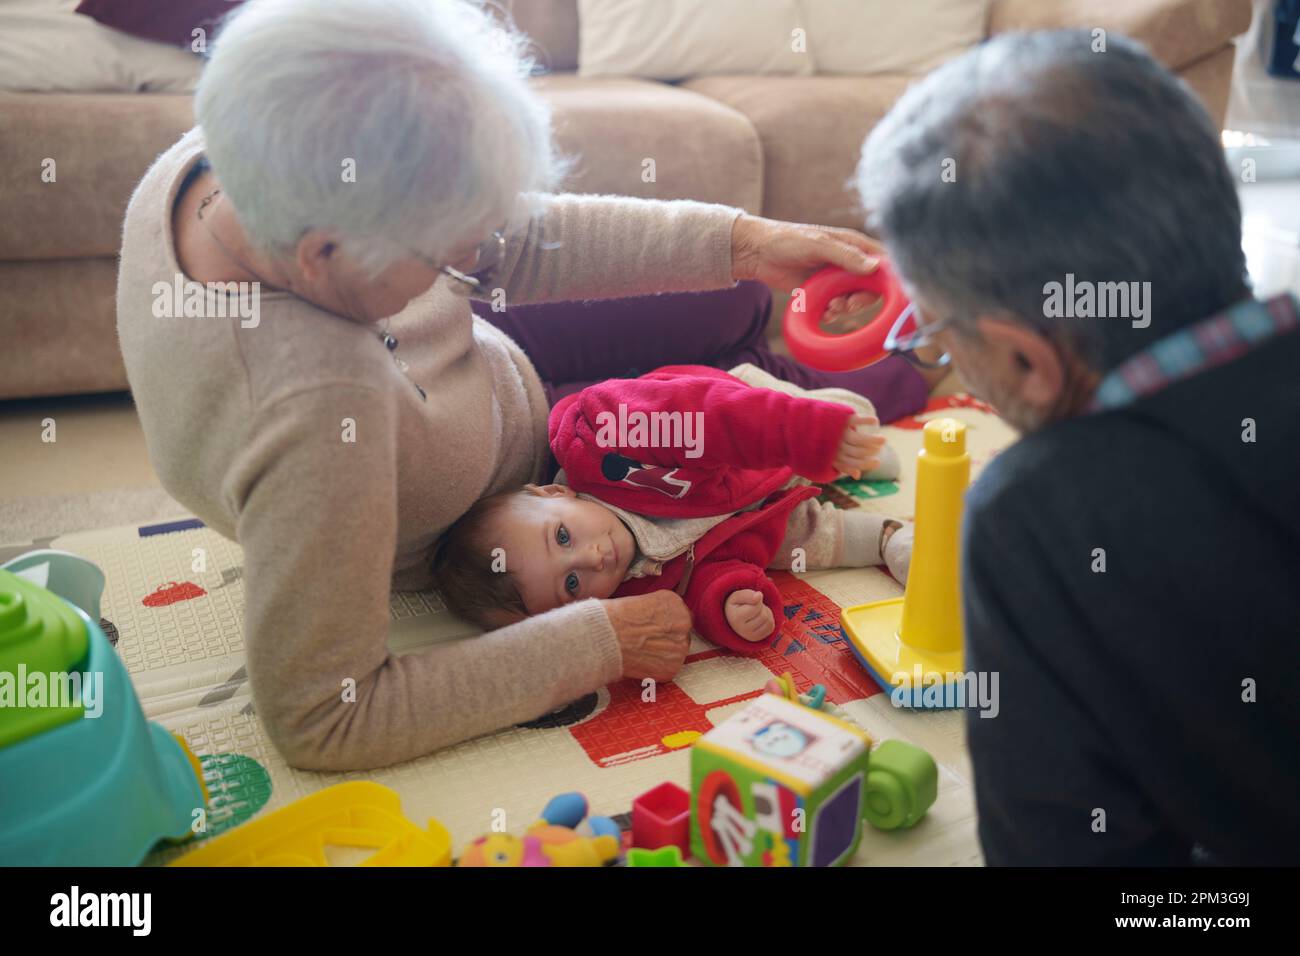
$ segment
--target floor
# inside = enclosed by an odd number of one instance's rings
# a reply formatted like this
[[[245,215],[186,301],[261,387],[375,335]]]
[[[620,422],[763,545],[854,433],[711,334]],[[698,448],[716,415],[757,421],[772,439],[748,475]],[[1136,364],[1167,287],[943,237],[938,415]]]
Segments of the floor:
[[[123,508],[134,512],[125,520],[143,520],[162,516],[171,503],[161,491],[147,455],[144,439],[130,397],[124,394],[0,402],[0,538],[0,542],[30,539],[31,526],[53,521],[68,527],[38,527],[36,532],[53,534],[92,527],[99,512],[116,514]],[[1286,290],[1300,292],[1300,179],[1242,185],[1245,245],[1251,276],[1260,295]],[[55,442],[41,440],[46,418],[55,421]]]

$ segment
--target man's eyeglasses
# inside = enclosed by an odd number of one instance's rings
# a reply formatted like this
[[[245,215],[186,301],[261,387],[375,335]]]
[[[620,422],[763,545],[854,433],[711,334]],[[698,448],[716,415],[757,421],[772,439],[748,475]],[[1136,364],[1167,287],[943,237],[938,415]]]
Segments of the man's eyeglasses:
[[[915,304],[909,304],[894,323],[885,339],[884,348],[887,353],[899,355],[912,364],[922,368],[933,369],[946,367],[950,362],[950,355],[945,351],[934,361],[924,360],[915,354],[915,350],[934,344],[933,336],[954,323],[958,317],[954,316],[931,323],[923,327],[918,325],[910,332],[903,334],[902,330],[915,314]]]

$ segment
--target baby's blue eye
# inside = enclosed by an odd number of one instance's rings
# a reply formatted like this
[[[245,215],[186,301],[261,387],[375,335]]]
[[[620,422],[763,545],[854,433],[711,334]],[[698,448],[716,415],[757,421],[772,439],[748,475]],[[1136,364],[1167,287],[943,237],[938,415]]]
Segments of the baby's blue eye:
[[[579,585],[579,580],[576,573],[570,571],[565,580],[565,587],[567,592],[572,595],[576,595]]]
[[[569,533],[563,525],[557,526],[556,539],[559,544],[563,546],[569,545],[570,537]]]

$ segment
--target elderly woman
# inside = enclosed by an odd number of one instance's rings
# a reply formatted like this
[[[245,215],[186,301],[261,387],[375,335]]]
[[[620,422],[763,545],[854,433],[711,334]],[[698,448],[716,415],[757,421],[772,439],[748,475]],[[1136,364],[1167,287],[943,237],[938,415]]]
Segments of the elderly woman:
[[[259,717],[288,762],[304,768],[347,769],[388,765],[541,714],[623,676],[669,679],[685,660],[690,616],[674,594],[581,602],[481,637],[399,657],[388,652],[389,589],[428,584],[424,557],[439,535],[478,498],[544,476],[548,387],[673,361],[703,362],[753,345],[761,335],[752,294],[717,310],[733,327],[730,343],[696,314],[686,326],[668,300],[632,334],[599,311],[534,332],[536,365],[511,336],[471,313],[469,294],[502,324],[521,321],[491,311],[491,306],[727,288],[750,278],[790,288],[827,263],[865,272],[873,246],[858,232],[775,223],[717,205],[545,194],[559,174],[544,106],[529,89],[519,47],[475,6],[425,0],[252,0],[230,19],[202,78],[195,105],[200,125],[159,158],[134,193],[125,224],[118,299],[120,341],[152,460],[165,487],[207,524],[244,547],[248,671]],[[167,317],[154,290],[182,278],[207,286],[205,306]],[[638,336],[667,351],[632,361],[624,352]],[[570,357],[596,356],[585,368]]]

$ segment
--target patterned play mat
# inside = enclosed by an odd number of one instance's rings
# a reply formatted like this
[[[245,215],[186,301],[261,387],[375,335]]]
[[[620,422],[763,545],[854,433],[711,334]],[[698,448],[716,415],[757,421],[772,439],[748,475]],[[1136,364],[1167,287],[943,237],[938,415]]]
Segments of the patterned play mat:
[[[893,579],[875,568],[775,575],[785,598],[785,622],[777,643],[757,657],[739,657],[695,640],[687,664],[674,683],[659,686],[655,704],[642,703],[640,683],[620,681],[544,717],[392,768],[347,774],[300,771],[287,766],[262,732],[246,679],[242,625],[244,589],[241,548],[191,519],[171,523],[66,534],[41,545],[77,553],[97,563],[108,577],[101,610],[149,718],[184,737],[200,758],[212,793],[211,830],[215,834],[330,785],[348,780],[373,780],[397,791],[405,815],[421,826],[432,816],[448,827],[457,853],[474,838],[490,831],[503,810],[509,831],[521,834],[552,796],[571,789],[586,793],[593,812],[622,819],[636,796],[667,780],[688,787],[689,743],[756,695],[771,676],[791,671],[801,692],[817,682],[875,739],[904,738],[929,750],[940,764],[940,791],[936,805],[914,830],[884,833],[867,826],[854,862],[861,865],[979,865],[970,769],[960,712],[914,712],[896,709],[856,661],[839,630],[839,610],[843,606],[896,596],[901,591]],[[925,412],[884,430],[904,463],[899,482],[844,482],[826,490],[836,503],[911,518],[919,428],[931,417],[950,414],[966,423],[974,473],[1013,437],[1010,429],[975,400],[959,395],[933,399]],[[473,639],[474,629],[448,615],[434,592],[401,592],[391,595],[393,652],[410,653],[437,641]],[[156,850],[148,862],[168,862],[188,848]],[[196,549],[205,549],[206,571],[194,572]],[[6,546],[5,558],[25,549]]]

